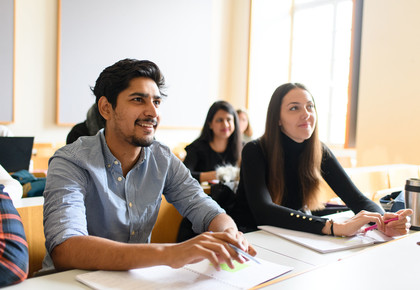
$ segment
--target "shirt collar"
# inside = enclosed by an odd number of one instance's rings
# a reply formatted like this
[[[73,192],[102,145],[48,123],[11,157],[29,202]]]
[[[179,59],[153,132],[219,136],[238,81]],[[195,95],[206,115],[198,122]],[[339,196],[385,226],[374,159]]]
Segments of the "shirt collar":
[[[104,131],[104,129],[101,129],[98,134],[100,135],[100,140],[103,153],[106,167],[109,168],[113,165],[120,165],[120,161],[112,154],[106,142]],[[139,164],[143,163],[146,159],[145,147],[142,147],[140,154],[140,157],[136,164],[133,168],[134,168],[140,165]]]

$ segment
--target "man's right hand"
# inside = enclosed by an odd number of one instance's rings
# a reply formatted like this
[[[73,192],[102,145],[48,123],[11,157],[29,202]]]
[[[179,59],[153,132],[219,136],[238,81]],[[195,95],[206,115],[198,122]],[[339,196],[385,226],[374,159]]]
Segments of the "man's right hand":
[[[179,268],[185,265],[199,262],[207,258],[214,266],[219,271],[221,263],[226,263],[230,268],[234,268],[233,259],[240,263],[244,263],[245,261],[228,243],[237,244],[237,241],[233,238],[231,234],[224,232],[213,233],[211,232],[206,232],[184,242],[177,244],[170,245],[168,248],[168,259],[167,264],[174,268]],[[255,255],[255,251],[250,245],[251,254]]]

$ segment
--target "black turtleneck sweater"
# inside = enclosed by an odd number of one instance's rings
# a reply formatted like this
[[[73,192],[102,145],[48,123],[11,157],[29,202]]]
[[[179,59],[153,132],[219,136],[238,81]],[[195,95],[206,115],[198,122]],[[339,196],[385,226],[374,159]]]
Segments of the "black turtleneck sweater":
[[[307,141],[298,144],[282,133],[284,147],[285,173],[285,188],[284,199],[281,206],[273,203],[267,187],[267,162],[266,157],[263,153],[260,141],[256,140],[247,143],[242,151],[242,159],[239,184],[237,194],[237,200],[235,208],[231,213],[240,230],[246,232],[256,230],[258,225],[270,225],[290,229],[321,234],[327,219],[303,213],[302,191],[298,176],[298,161]],[[346,204],[355,213],[364,210],[383,213],[382,209],[358,190],[327,146],[323,145],[323,155],[321,167],[321,175],[332,189]]]

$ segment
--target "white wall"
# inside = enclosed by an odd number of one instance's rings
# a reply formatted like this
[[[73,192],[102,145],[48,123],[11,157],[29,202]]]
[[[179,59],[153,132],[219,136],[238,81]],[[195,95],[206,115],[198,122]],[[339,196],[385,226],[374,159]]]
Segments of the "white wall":
[[[56,99],[55,101],[56,78],[57,8],[57,1],[49,0],[15,0],[15,7],[16,26],[15,33],[15,122],[9,126],[16,136],[35,136],[35,142],[65,142],[65,138],[70,128],[55,126]]]
[[[357,161],[359,166],[366,165],[376,165],[394,163],[403,163],[420,164],[420,92],[418,88],[418,83],[420,79],[420,39],[419,35],[420,23],[420,0],[364,0],[364,8],[359,97],[357,136]]]
[[[357,157],[359,166],[392,163],[413,163],[420,164],[419,146],[420,142],[420,97],[416,85],[420,77],[420,59],[418,55],[420,48],[420,40],[418,36],[420,5],[419,0],[366,0],[364,10],[357,139]],[[16,135],[35,135],[35,142],[64,142],[70,127],[60,127],[55,124],[56,95],[57,0],[16,0],[16,10],[15,123],[8,125]],[[247,65],[246,48],[248,33],[249,0],[215,0],[214,10],[221,16],[214,20],[215,31],[214,54],[214,76],[216,85],[215,90],[222,98],[232,102],[236,106],[245,106],[246,69]],[[158,129],[157,138],[171,146],[183,141],[192,141],[198,134],[200,130],[168,130]]]
[[[58,0],[15,0],[16,4],[15,62],[15,122],[9,126],[16,136],[35,136],[35,142],[64,143],[71,126],[56,126],[56,83],[57,51],[57,6]],[[213,9],[214,21],[213,41],[212,72],[214,84],[214,94],[220,99],[229,100],[235,107],[244,106],[246,95],[248,25],[250,0],[214,0]],[[200,130],[167,130],[160,128],[157,133],[157,138],[172,147],[181,142],[190,142],[198,136]]]

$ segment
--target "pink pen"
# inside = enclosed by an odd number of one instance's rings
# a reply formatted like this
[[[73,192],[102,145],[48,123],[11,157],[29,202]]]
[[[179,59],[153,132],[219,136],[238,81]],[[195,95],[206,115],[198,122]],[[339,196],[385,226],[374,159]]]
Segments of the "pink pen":
[[[366,233],[366,232],[377,228],[377,224],[370,226],[364,229],[364,233]],[[392,221],[394,221],[398,220],[398,217],[396,217],[385,221],[384,223],[386,224]]]

